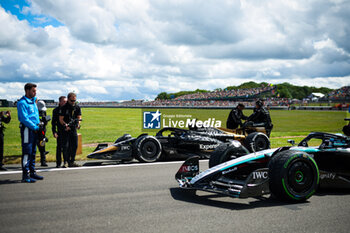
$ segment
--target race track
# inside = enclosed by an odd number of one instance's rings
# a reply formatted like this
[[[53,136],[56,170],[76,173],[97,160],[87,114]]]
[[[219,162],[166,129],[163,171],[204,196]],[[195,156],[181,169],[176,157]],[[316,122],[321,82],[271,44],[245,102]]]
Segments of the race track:
[[[246,199],[235,199],[198,191],[196,197],[185,193],[177,187],[177,183],[174,179],[174,175],[182,162],[167,162],[169,163],[120,165],[63,169],[49,169],[39,173],[46,178],[34,184],[20,183],[21,174],[17,172],[0,173],[0,220],[1,232],[152,232],[258,232],[349,232],[350,226],[350,192],[323,191],[310,198],[308,202],[300,204],[285,204],[268,197],[259,199],[250,198]],[[201,169],[207,168],[207,161],[201,161]]]

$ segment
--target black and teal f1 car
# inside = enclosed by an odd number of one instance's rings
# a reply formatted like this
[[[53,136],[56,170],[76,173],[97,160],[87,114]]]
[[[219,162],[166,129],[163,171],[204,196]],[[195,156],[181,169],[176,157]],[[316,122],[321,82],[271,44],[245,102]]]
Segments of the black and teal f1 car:
[[[166,127],[157,132],[155,136],[151,136],[147,134],[140,134],[137,138],[127,134],[117,139],[112,145],[108,146],[108,144],[99,144],[93,152],[88,155],[88,158],[121,161],[129,161],[136,159],[142,162],[155,162],[161,160],[182,159],[186,159],[194,155],[198,155],[202,158],[208,158],[213,150],[222,143],[233,140],[237,140],[241,142],[252,152],[270,148],[270,142],[268,137],[262,132],[246,132],[239,134],[234,133],[232,130],[221,128],[216,128],[208,127],[188,130],[179,128],[174,128]]]
[[[290,147],[283,147],[275,149],[268,149],[253,153],[249,153],[238,141],[233,141],[224,143],[217,147],[211,155],[209,162],[209,169],[199,173],[199,164],[198,157],[192,157],[186,160],[180,168],[175,177],[182,189],[201,190],[240,198],[255,197],[270,194],[282,200],[299,202],[304,201],[313,195],[318,187],[333,187],[350,188],[350,138],[340,134],[336,134],[312,132],[296,146],[292,140],[288,141],[293,145]],[[319,146],[308,146],[315,143],[319,143]]]

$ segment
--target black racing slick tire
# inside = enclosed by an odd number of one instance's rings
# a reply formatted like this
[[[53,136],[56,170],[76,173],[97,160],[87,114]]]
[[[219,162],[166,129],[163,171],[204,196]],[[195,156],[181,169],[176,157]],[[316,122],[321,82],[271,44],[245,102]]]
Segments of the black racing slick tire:
[[[350,136],[350,125],[345,125],[347,126],[344,126],[342,130],[343,132],[346,136]]]
[[[268,137],[264,133],[258,132],[253,132],[248,135],[244,141],[244,144],[247,149],[251,152],[255,152],[263,150],[271,148],[270,147],[270,141]]]
[[[148,163],[155,162],[161,157],[162,152],[162,148],[161,144],[158,139],[152,136],[145,136],[138,138],[135,143],[135,147],[136,151],[135,155],[136,159],[140,161],[140,162],[144,162]]]
[[[226,142],[228,143],[223,143],[218,146],[211,154],[209,160],[209,168],[213,167],[220,164],[236,158],[245,155],[249,153],[249,151],[243,146],[242,145],[238,147],[236,146],[231,142]]]
[[[302,202],[304,201],[313,195],[317,188],[319,183],[319,171],[316,163],[314,159],[304,152],[296,151],[282,151],[274,156],[269,163],[269,187],[271,192],[276,198],[287,201],[292,202]]]

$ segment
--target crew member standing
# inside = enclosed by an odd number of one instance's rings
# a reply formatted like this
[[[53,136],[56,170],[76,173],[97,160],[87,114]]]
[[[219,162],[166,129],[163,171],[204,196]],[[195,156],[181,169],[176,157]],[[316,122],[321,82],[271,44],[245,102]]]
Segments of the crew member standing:
[[[258,100],[257,102],[256,100],[256,105],[254,109],[252,114],[248,117],[247,121],[250,121],[254,123],[255,124],[263,123],[264,127],[265,127],[267,136],[270,137],[270,134],[272,130],[273,126],[270,115],[269,111],[264,107],[264,104],[262,100]]]
[[[7,124],[9,123],[11,119],[11,115],[10,111],[6,111],[6,112],[1,111],[0,114],[0,170],[2,171],[6,171],[7,169],[2,166],[4,165],[3,163],[4,145],[4,136],[3,132],[5,128],[5,125],[4,127],[3,122]]]
[[[239,103],[234,109],[232,109],[228,117],[226,125],[228,126],[225,126],[229,129],[235,129],[242,125],[242,119],[245,120],[248,118],[248,117],[243,114],[243,111],[245,107],[243,104]]]
[[[41,180],[44,178],[36,174],[35,167],[35,160],[37,139],[38,137],[37,133],[39,129],[39,123],[40,123],[38,109],[36,103],[36,94],[37,88],[36,84],[28,83],[24,87],[25,91],[25,95],[17,102],[18,119],[20,122],[21,142],[22,148],[22,182],[32,183],[37,180]]]
[[[56,168],[58,168],[61,166],[62,160],[63,145],[63,141],[62,141],[64,129],[63,125],[60,124],[59,119],[59,112],[62,106],[63,106],[67,103],[67,99],[65,96],[61,96],[60,98],[59,96],[59,104],[53,111],[52,116],[52,123],[51,121],[52,127],[52,131],[54,138],[56,138],[57,143],[56,148]],[[68,164],[68,161],[64,160],[65,163]]]
[[[39,136],[43,137],[43,135],[46,139],[46,125],[50,119],[49,115],[47,118],[46,110],[47,110],[45,102],[43,100],[39,100],[37,103],[37,105],[39,112],[39,117],[40,121],[43,125],[43,130],[39,133],[43,134]],[[45,142],[41,142],[39,137],[39,141],[38,139],[37,144],[40,154],[40,158],[41,166],[47,167],[48,166],[46,162],[46,155],[50,152],[46,151]]]
[[[75,159],[78,142],[78,138],[77,131],[80,127],[81,113],[81,109],[76,103],[76,94],[72,92],[67,95],[67,103],[60,109],[59,114],[59,120],[62,126],[64,126],[63,139],[63,154],[64,160],[68,162],[68,164],[65,162],[63,167],[67,167],[67,165],[70,167],[78,167],[79,165],[75,163]]]

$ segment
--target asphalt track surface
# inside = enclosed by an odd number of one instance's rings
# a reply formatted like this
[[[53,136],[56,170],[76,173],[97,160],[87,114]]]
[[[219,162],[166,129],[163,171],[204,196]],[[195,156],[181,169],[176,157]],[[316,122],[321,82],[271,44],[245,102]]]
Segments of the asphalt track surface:
[[[137,163],[126,165],[100,166],[63,169],[46,169],[39,172],[45,179],[32,184],[20,183],[21,173],[17,169],[0,173],[0,232],[155,232],[294,232],[350,232],[350,191],[344,191],[326,190],[311,197],[306,203],[288,204],[276,200],[268,196],[258,199],[253,198],[243,199],[237,199],[199,191],[195,196],[187,194],[178,188],[174,175],[182,162],[169,162],[167,163],[141,164]],[[207,161],[200,161],[201,168],[207,167]]]

